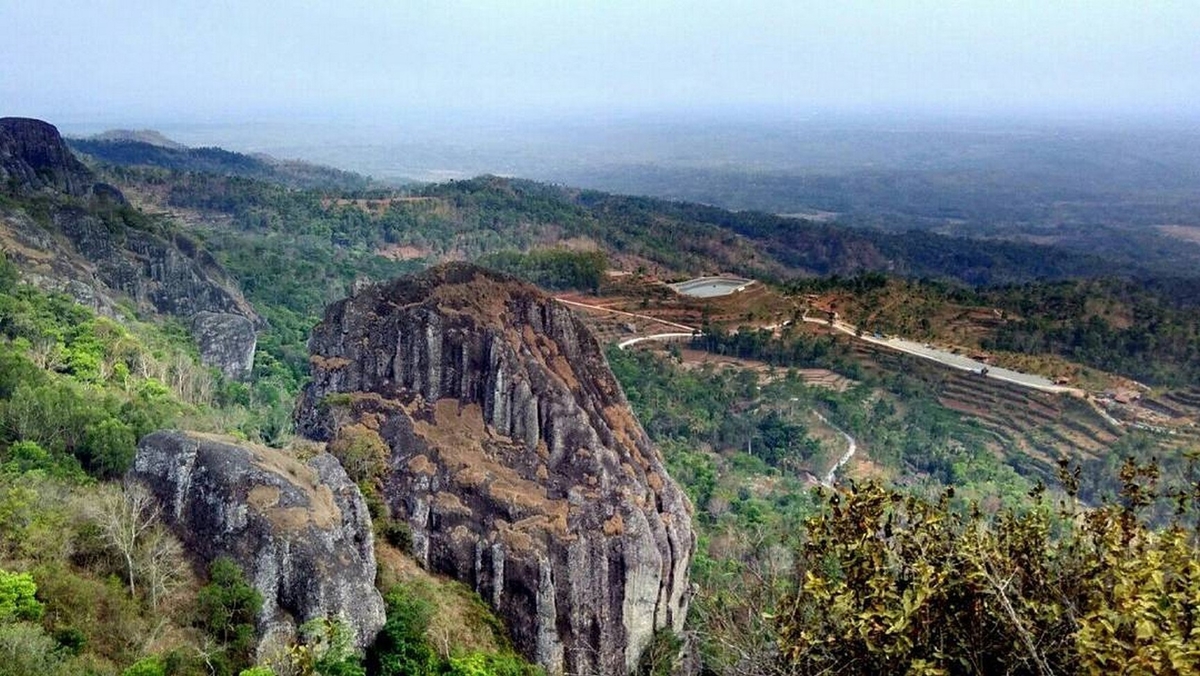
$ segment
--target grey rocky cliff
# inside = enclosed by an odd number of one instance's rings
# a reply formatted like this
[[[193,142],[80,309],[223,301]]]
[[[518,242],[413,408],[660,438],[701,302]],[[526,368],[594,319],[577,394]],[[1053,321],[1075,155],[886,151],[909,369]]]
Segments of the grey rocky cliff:
[[[237,314],[205,312],[197,312],[192,318],[192,333],[198,344],[203,362],[207,365],[218,367],[227,378],[238,380],[246,380],[251,374],[256,346],[256,335],[253,323],[243,316]]]
[[[101,313],[116,314],[117,299],[125,295],[142,309],[189,319],[198,313],[239,314],[257,328],[264,323],[214,258],[186,236],[165,234],[153,227],[130,227],[126,217],[132,212],[120,190],[96,181],[91,171],[74,157],[54,126],[41,121],[23,118],[0,118],[0,192],[13,196],[12,205],[0,205],[0,244],[23,271],[26,279],[45,288],[65,292]],[[227,372],[242,370],[227,368],[232,352],[252,357],[257,342],[239,326],[238,332],[219,341],[200,342],[202,360]],[[20,206],[26,199],[38,200],[38,218]]]
[[[409,521],[416,556],[428,569],[453,576],[476,589],[505,619],[517,648],[555,674],[625,674],[633,668],[657,628],[682,628],[688,605],[688,567],[695,545],[688,503],[632,413],[594,337],[572,313],[531,286],[469,265],[452,264],[388,284],[369,287],[330,307],[311,337],[312,377],[296,409],[298,431],[318,440],[333,440],[347,424],[363,424],[377,431],[392,449],[385,494],[393,513]]]
[[[368,645],[385,621],[383,600],[374,585],[376,571],[370,518],[362,495],[334,457],[322,452],[303,462],[284,451],[192,433],[159,431],[142,439],[128,479],[144,483],[162,504],[164,518],[202,565],[226,555],[238,563],[250,582],[263,595],[264,603],[259,617],[260,655],[294,638],[297,625],[318,617],[340,618],[353,631],[358,647]]]
[[[74,157],[54,126],[37,119],[5,117],[0,119],[0,187],[15,192],[31,193],[44,190],[82,197],[92,191],[95,181],[90,171]]]

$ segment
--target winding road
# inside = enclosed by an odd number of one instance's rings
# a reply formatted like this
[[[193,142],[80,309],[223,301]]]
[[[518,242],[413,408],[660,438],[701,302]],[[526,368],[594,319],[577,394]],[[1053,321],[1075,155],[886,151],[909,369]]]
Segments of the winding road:
[[[832,423],[818,411],[813,408],[813,413],[825,424],[843,436],[846,441],[848,446],[846,451],[826,474],[820,483],[826,487],[832,487],[835,479],[836,472],[851,460],[857,451],[857,444],[855,439],[846,432]]]

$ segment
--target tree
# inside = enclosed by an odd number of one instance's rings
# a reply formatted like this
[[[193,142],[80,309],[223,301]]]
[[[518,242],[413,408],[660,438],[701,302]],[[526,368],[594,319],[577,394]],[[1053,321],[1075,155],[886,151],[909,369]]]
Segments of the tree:
[[[317,618],[302,625],[299,632],[302,642],[291,647],[287,653],[294,676],[365,676],[365,671],[351,641],[351,632],[344,623],[326,618]]]
[[[199,592],[197,598],[197,624],[223,645],[229,657],[235,665],[246,664],[255,641],[255,622],[263,602],[261,594],[244,580],[242,571],[234,561],[222,556],[211,563],[209,570],[210,581]]]
[[[142,568],[139,555],[144,545],[144,541],[151,529],[157,524],[161,508],[156,498],[140,483],[131,482],[123,489],[105,489],[92,508],[92,519],[99,528],[104,541],[118,553],[124,562],[131,596],[136,597],[138,575]]]
[[[136,452],[136,440],[133,428],[121,420],[110,417],[88,426],[84,433],[84,453],[88,465],[96,475],[102,478],[112,478],[122,475],[131,465]]]
[[[9,261],[5,255],[4,251],[0,250],[0,293],[8,293],[14,289],[19,280],[19,274],[16,266]]]
[[[152,609],[157,610],[161,601],[181,585],[186,578],[188,569],[182,545],[170,530],[161,523],[155,523],[146,531],[138,544],[135,556],[135,565],[138,575],[149,593]]]
[[[43,610],[42,604],[35,598],[37,587],[30,573],[13,573],[0,569],[0,623],[4,623],[16,621],[33,621],[41,618]]]
[[[1154,493],[1157,467],[1127,461],[1120,474],[1124,485],[1121,502],[1078,513],[1074,509],[1076,481],[1067,476],[1068,498],[1057,514],[1036,491],[1034,507],[1002,511],[994,517],[953,508],[948,493],[935,503],[869,483],[829,495],[827,509],[806,522],[806,540],[798,553],[796,587],[776,619],[784,661],[798,674],[845,672],[955,674],[1093,674],[1115,669],[1129,674],[1200,673],[1200,622],[1194,610],[1200,606],[1200,549],[1196,533],[1178,525],[1155,531],[1140,515],[1163,495]],[[1177,494],[1180,513],[1195,513],[1200,492]]]
[[[425,635],[432,611],[428,603],[397,586],[384,597],[387,604],[387,621],[368,652],[367,666],[370,673],[382,676],[425,676],[435,673],[438,661],[437,656]]]

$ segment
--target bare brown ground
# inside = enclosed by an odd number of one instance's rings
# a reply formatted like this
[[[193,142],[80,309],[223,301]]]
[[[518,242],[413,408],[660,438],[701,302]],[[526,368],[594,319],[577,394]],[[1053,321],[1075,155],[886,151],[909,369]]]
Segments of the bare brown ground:
[[[1200,226],[1170,225],[1161,225],[1156,227],[1161,233],[1169,237],[1193,243],[1200,243]]]

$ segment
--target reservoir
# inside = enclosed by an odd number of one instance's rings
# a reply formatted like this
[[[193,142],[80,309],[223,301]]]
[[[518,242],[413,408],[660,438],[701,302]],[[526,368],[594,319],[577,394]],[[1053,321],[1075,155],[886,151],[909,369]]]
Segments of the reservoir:
[[[743,290],[754,280],[732,277],[701,277],[690,280],[669,285],[673,289],[680,294],[704,298],[722,296]]]

